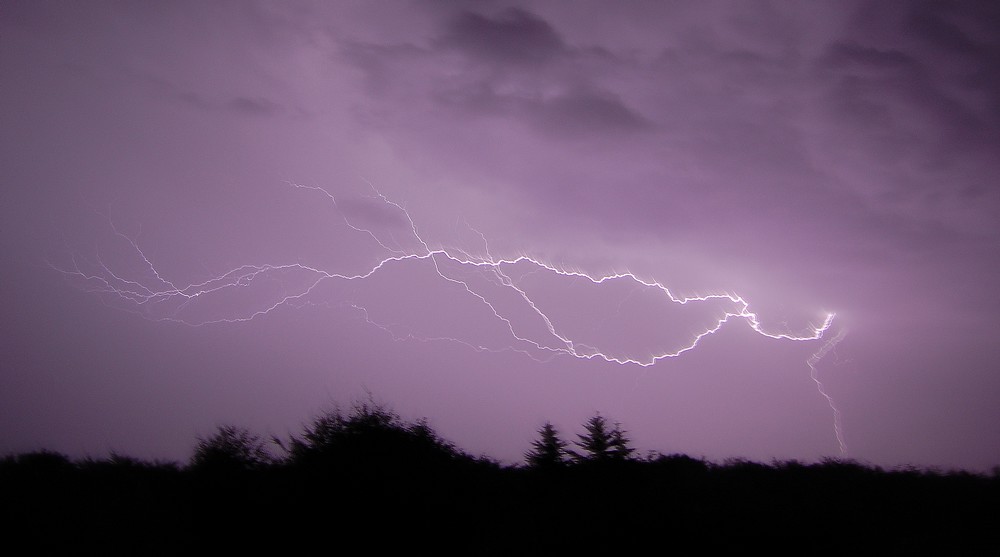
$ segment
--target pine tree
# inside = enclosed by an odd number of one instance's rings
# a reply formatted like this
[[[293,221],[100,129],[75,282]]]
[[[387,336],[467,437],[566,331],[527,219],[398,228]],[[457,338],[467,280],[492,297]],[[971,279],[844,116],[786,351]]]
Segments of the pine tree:
[[[630,446],[631,440],[627,435],[627,431],[623,430],[620,422],[615,422],[614,427],[610,433],[610,446],[612,459],[621,460],[628,460],[636,450]]]
[[[586,434],[578,434],[578,440],[573,442],[584,451],[583,454],[572,451],[570,453],[576,462],[591,461],[605,461],[610,459],[611,453],[611,433],[608,429],[606,419],[597,412],[584,425]]]
[[[538,431],[540,438],[532,443],[533,449],[524,455],[529,466],[536,467],[552,467],[565,465],[566,443],[559,438],[557,430],[550,422],[546,422]]]
[[[605,462],[613,460],[626,460],[630,458],[635,449],[630,446],[631,441],[627,436],[620,423],[615,422],[613,428],[609,427],[606,418],[597,413],[584,424],[586,433],[578,435],[579,440],[574,443],[582,449],[584,453],[578,453],[574,451],[567,451],[576,462]]]

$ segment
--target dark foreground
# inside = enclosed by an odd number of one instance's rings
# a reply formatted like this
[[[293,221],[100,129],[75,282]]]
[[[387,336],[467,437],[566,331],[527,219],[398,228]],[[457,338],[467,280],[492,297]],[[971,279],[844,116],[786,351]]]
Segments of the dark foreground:
[[[0,506],[6,547],[23,540],[30,553],[177,554],[203,550],[226,552],[353,553],[395,549],[467,554],[565,552],[582,548],[619,553],[651,547],[658,554],[689,554],[721,550],[731,552],[760,548],[773,553],[818,554],[1000,554],[1000,478],[961,473],[934,473],[914,470],[889,471],[834,460],[819,464],[729,462],[720,466],[680,455],[621,459],[577,458],[573,463],[510,467],[467,455],[437,438],[426,425],[403,424],[371,414],[314,423],[301,438],[289,440],[281,460],[203,441],[190,465],[147,463],[121,457],[75,462],[55,453],[30,453],[0,460]]]

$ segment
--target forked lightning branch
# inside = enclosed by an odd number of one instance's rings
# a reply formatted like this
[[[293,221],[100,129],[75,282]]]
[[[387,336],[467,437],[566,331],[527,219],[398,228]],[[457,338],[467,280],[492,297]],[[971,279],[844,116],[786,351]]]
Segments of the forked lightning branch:
[[[455,291],[480,305],[490,318],[496,320],[509,337],[505,349],[520,352],[542,362],[557,356],[604,361],[612,364],[649,367],[697,348],[702,340],[731,323],[742,323],[767,339],[800,342],[819,341],[833,325],[835,313],[827,313],[821,323],[811,325],[799,333],[766,330],[746,299],[735,293],[720,293],[697,296],[677,296],[665,285],[629,272],[594,274],[550,263],[526,254],[506,258],[492,253],[485,235],[469,226],[481,243],[480,252],[430,243],[423,237],[408,211],[370,184],[374,198],[388,210],[398,212],[405,221],[414,249],[404,249],[391,234],[358,224],[340,210],[340,217],[350,230],[373,241],[384,254],[372,266],[354,274],[297,263],[244,264],[197,283],[180,286],[165,277],[136,241],[110,224],[114,233],[126,242],[147,272],[129,275],[105,263],[99,256],[93,259],[74,255],[71,266],[52,266],[65,275],[74,278],[86,290],[108,296],[147,319],[176,322],[191,326],[242,322],[260,318],[281,307],[317,303],[309,298],[321,284],[331,281],[364,281],[395,266],[430,262],[438,278],[458,287]],[[583,280],[598,286],[622,280],[657,293],[666,303],[683,305],[724,301],[729,307],[708,326],[692,334],[689,340],[678,346],[663,347],[654,353],[620,354],[595,346],[596,342],[577,339],[558,325],[558,320],[512,276],[511,268],[529,266],[533,272],[548,273],[557,278],[576,281]],[[221,296],[266,277],[280,281],[283,273],[299,273],[309,278],[275,299],[220,317],[200,319],[190,318],[183,310],[193,303]],[[806,361],[813,381],[834,412],[834,427],[841,454],[847,454],[838,410],[818,379],[816,364],[843,339],[843,330],[825,343]],[[513,295],[503,303],[468,277],[469,273],[455,273],[456,268],[487,277],[490,285],[506,289]],[[477,350],[496,351],[473,339],[449,336],[433,337],[410,334],[401,337],[415,340],[444,340],[460,343]],[[338,200],[330,191],[318,186],[288,183],[290,187],[318,196],[338,209]],[[502,307],[512,299],[523,306],[515,309],[537,320],[532,327],[519,326],[511,314],[513,308]],[[365,322],[389,331],[396,339],[402,338],[372,319],[366,308],[350,301],[344,303],[360,312]],[[544,338],[527,330],[548,331]],[[164,314],[162,307],[172,308]]]

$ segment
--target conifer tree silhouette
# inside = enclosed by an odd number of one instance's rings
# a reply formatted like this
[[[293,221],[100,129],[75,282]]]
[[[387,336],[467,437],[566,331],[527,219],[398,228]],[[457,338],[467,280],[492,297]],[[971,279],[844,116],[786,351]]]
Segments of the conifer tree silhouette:
[[[584,452],[567,451],[576,462],[604,462],[616,460],[626,460],[631,456],[635,449],[630,446],[631,441],[621,427],[620,423],[616,422],[613,427],[609,427],[607,420],[599,412],[587,420],[584,426],[586,433],[578,435],[578,440],[574,442]]]
[[[604,461],[610,459],[611,435],[608,429],[606,419],[597,412],[595,415],[588,419],[584,426],[586,433],[578,435],[578,440],[573,442],[585,452],[581,453],[573,451],[569,452],[576,462],[593,461]]]
[[[558,436],[558,432],[550,422],[546,422],[538,431],[540,438],[532,442],[533,449],[524,455],[529,466],[549,468],[563,465],[565,462],[566,448],[567,444]]]
[[[627,432],[622,428],[621,423],[616,421],[613,428],[610,433],[610,448],[612,458],[619,460],[627,460],[632,457],[635,450],[631,445],[631,439],[627,436]]]

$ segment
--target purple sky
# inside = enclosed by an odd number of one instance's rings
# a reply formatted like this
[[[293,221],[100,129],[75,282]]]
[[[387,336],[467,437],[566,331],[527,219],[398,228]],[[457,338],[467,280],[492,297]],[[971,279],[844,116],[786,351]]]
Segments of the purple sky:
[[[988,469],[1000,463],[1000,344],[995,341],[1000,229],[1000,12],[992,2],[488,2],[4,2],[0,5],[0,244],[0,453],[46,448],[99,457],[112,450],[143,458],[186,459],[196,438],[227,422],[283,437],[329,406],[373,394],[407,418],[427,417],[440,434],[472,452],[516,463],[545,419],[570,436],[595,410],[622,422],[640,448],[711,458],[810,459],[841,455],[834,413],[810,372],[836,405],[848,456],[871,463]],[[716,298],[682,304],[632,278],[665,286],[676,299],[732,294],[750,305]],[[737,314],[678,357],[651,358],[681,351],[728,313]],[[831,311],[837,316],[820,340],[789,340],[812,337]],[[587,279],[627,271],[634,275],[597,284]],[[363,279],[336,278],[367,273],[388,257],[397,257]]]

